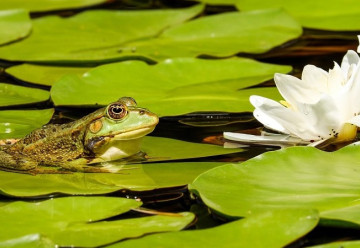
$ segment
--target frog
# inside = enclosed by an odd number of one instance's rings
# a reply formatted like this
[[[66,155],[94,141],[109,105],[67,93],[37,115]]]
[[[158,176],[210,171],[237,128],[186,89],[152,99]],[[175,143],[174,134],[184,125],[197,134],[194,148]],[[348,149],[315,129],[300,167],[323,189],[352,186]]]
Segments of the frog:
[[[154,130],[159,121],[158,116],[145,108],[138,107],[135,99],[128,97],[121,97],[120,99],[107,105],[106,107],[98,109],[94,112],[79,119],[65,124],[47,124],[33,131],[24,137],[14,142],[9,142],[9,144],[0,146],[0,169],[5,170],[32,174],[43,173],[51,173],[50,170],[41,169],[40,167],[57,167],[61,170],[52,170],[52,172],[66,171],[85,172],[112,172],[103,167],[93,166],[94,164],[129,158],[140,152],[141,139]]]

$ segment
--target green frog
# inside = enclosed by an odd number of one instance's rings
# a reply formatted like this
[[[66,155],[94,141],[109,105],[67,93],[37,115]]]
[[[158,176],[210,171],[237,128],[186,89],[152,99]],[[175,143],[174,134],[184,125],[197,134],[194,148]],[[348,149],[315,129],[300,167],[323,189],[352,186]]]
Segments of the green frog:
[[[135,100],[129,97],[122,97],[117,101],[86,116],[73,122],[65,124],[48,124],[39,129],[35,130],[23,138],[12,144],[0,146],[0,169],[18,172],[27,172],[32,174],[41,173],[47,173],[37,166],[53,166],[72,171],[93,172],[110,172],[106,168],[93,166],[91,164],[121,159],[132,156],[140,151],[140,143],[143,136],[153,131],[159,120],[157,116],[146,109],[138,107]]]

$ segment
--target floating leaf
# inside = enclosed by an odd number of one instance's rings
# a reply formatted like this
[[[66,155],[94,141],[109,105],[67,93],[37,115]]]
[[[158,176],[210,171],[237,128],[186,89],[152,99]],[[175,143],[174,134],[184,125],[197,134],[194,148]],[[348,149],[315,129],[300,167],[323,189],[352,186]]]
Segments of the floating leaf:
[[[14,110],[0,111],[0,139],[13,138],[19,138],[24,136],[29,133],[33,130],[39,128],[43,125],[49,122],[54,112],[54,109],[46,109],[42,110]]]
[[[352,241],[342,241],[336,242],[325,244],[319,245],[308,247],[309,248],[356,248],[360,247],[360,240],[356,240]]]
[[[49,248],[57,246],[49,239],[48,238],[38,234],[30,234],[21,237],[4,241],[0,241],[0,247],[3,248],[26,248],[30,247],[43,248]]]
[[[33,31],[30,37],[20,42],[8,45],[0,48],[0,58],[13,61],[50,61],[63,62],[76,61],[80,62],[87,61],[99,61],[119,59],[123,55],[119,51],[119,45],[123,43],[138,39],[143,39],[157,35],[165,28],[178,24],[199,14],[203,9],[202,4],[184,9],[168,10],[124,11],[102,10],[96,10],[86,11],[71,17],[63,18],[56,16],[49,16],[38,18],[33,20]],[[112,48],[111,52],[107,51]]]
[[[28,197],[46,195],[60,193],[78,195],[80,194],[85,195],[104,194],[124,189],[128,189],[136,191],[140,191],[180,186],[185,185],[193,181],[199,175],[204,172],[217,166],[223,165],[225,163],[207,162],[176,162],[171,163],[134,164],[126,166],[124,171],[119,174],[95,173],[50,174],[39,174],[35,176],[10,172],[0,171],[0,194],[5,195],[19,197]]]
[[[18,40],[25,37],[30,33],[32,26],[28,12],[22,9],[13,9],[9,10],[0,11],[0,44],[2,44]]]
[[[133,61],[116,63],[100,66],[89,71],[81,77],[74,75],[65,76],[55,83],[51,91],[52,98],[56,105],[84,105],[107,104],[124,95],[135,97],[140,106],[146,107],[160,115],[173,115],[196,111],[237,111],[252,110],[253,108],[248,102],[249,95],[254,93],[254,89],[236,92],[236,90],[255,85],[272,78],[275,72],[285,73],[290,71],[292,67],[267,64],[248,59],[237,58],[220,60],[207,60],[188,58],[180,58],[176,59],[170,59],[151,66],[139,61]],[[278,95],[275,89],[265,89],[273,95]],[[246,107],[241,106],[244,102]]]
[[[19,8],[20,5],[22,9],[26,9],[32,12],[37,12],[57,10],[65,9],[69,9],[80,8],[94,5],[106,2],[108,0],[58,0],[54,1],[44,0],[35,0],[30,1],[26,0],[13,0],[9,1],[1,1],[0,4],[0,8],[1,10],[6,9],[10,9]]]
[[[293,147],[263,154],[240,164],[230,164],[213,169],[201,175],[191,184],[190,188],[201,197],[205,204],[219,212],[231,216],[247,216],[250,212],[274,208],[293,207],[312,208],[317,209],[327,218],[335,217],[334,213],[325,212],[332,210],[342,210],[335,216],[337,220],[351,221],[351,217],[358,217],[346,211],[347,207],[356,205],[360,198],[360,146],[349,146],[335,152],[327,153],[311,147]],[[353,221],[357,223],[358,219]]]
[[[112,248],[139,247],[147,248],[158,247],[194,247],[198,248],[217,247],[250,247],[254,248],[271,247],[283,247],[312,230],[316,225],[318,221],[318,215],[316,211],[312,210],[289,210],[283,209],[279,211],[268,211],[253,215],[244,219],[235,221],[212,228],[201,230],[196,230],[149,235],[139,239],[129,240],[106,247]]]
[[[54,66],[48,66],[28,64],[22,64],[10,67],[5,70],[7,74],[9,74],[16,78],[29,83],[38,84],[49,86],[51,86],[54,82],[58,80],[63,76],[67,74],[75,74],[80,76],[92,68],[86,67],[76,67]]]
[[[305,27],[318,29],[333,30],[356,31],[360,29],[360,6],[358,0],[347,0],[343,1],[329,0],[331,1],[322,0],[314,2],[310,0],[300,1],[272,0],[267,1],[255,0],[235,0],[232,2],[237,3],[237,7],[242,11],[253,10],[259,9],[260,5],[262,9],[269,8],[281,8],[285,10],[293,16]],[[221,0],[216,2],[219,4],[224,4]],[[210,0],[212,1],[214,4],[214,0]]]
[[[44,90],[26,87],[9,84],[4,83],[0,83],[0,106],[8,106],[26,104],[38,102],[45,101],[49,99],[49,92]]]
[[[260,10],[245,12],[235,12],[219,14],[200,18],[166,30],[158,38],[132,42],[119,46],[124,56],[132,56],[131,51],[136,50],[136,54],[156,60],[160,60],[171,57],[195,57],[199,55],[208,55],[221,57],[225,57],[240,53],[252,53],[257,54],[266,52],[275,47],[300,36],[302,32],[302,28],[292,17],[282,10],[276,9],[274,10]]]
[[[2,230],[0,234],[0,241],[4,241],[15,240],[33,234],[41,234],[48,237],[59,246],[71,246],[92,247],[114,242],[126,238],[140,236],[149,232],[174,231],[182,229],[192,221],[195,216],[191,213],[185,213],[175,214],[171,216],[153,216],[140,218],[109,221],[99,221],[101,220],[124,213],[141,205],[141,202],[134,200],[122,198],[102,197],[64,197],[35,203],[25,202],[13,202],[4,206],[0,207],[0,218],[2,225],[7,226],[6,230]]]

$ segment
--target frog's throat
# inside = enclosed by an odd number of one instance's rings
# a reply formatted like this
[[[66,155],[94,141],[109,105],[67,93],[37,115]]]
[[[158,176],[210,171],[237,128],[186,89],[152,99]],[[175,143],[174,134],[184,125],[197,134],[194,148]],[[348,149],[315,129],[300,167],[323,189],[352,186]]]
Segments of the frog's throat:
[[[149,133],[151,133],[155,128],[155,124],[154,126],[150,126],[139,129],[129,131],[117,134],[113,135],[115,136],[109,137],[113,140],[128,140],[137,139],[142,137]]]

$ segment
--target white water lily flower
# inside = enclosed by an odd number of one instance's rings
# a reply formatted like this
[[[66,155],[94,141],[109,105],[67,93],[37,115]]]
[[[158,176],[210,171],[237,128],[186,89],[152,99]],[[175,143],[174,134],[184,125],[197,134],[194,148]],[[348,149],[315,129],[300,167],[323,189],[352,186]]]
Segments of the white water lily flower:
[[[336,62],[334,68],[327,72],[313,65],[308,65],[304,67],[301,79],[285,74],[275,74],[274,80],[279,91],[284,99],[281,103],[259,96],[251,96],[250,101],[255,108],[254,113],[255,118],[268,128],[284,134],[279,136],[267,136],[266,140],[272,139],[279,141],[285,141],[289,138],[297,138],[303,143],[321,143],[331,138],[331,142],[338,142],[349,141],[355,139],[360,122],[360,60],[358,54],[354,51],[349,50],[344,57],[340,67]],[[242,141],[255,142],[260,136],[256,138],[251,135],[224,132],[224,137],[228,139]]]

